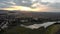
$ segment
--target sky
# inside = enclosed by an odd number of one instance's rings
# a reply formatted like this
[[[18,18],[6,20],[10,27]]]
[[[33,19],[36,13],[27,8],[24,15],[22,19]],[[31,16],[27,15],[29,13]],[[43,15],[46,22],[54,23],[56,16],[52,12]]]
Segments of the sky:
[[[3,10],[1,9],[6,10],[15,10],[28,11],[41,12],[47,12],[45,11],[50,12],[60,12],[60,0],[0,0],[0,10]]]

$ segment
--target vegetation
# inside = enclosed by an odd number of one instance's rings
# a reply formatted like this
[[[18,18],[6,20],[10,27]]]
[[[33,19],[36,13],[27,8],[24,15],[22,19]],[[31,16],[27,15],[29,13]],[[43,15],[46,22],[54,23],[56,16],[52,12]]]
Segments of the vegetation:
[[[46,29],[43,27],[36,29],[31,29],[19,26],[21,25],[19,24],[29,25],[36,24],[40,24],[46,22],[55,21],[59,21],[60,19],[56,18],[43,18],[35,17],[37,18],[33,17],[29,17],[24,15],[25,16],[22,16],[14,14],[14,12],[10,12],[12,13],[0,14],[0,34],[55,34],[60,28],[60,24],[50,25],[52,26],[50,26]],[[9,27],[6,27],[2,28],[4,25],[5,27],[5,25]]]
[[[16,27],[15,27],[11,29],[4,32],[3,34],[45,34],[45,29],[42,27],[38,29],[31,29],[18,26]]]
[[[46,34],[57,34],[58,30],[60,32],[59,29],[60,31],[60,24],[54,24],[50,26],[49,26],[46,31]],[[60,34],[60,33],[59,33],[59,34]]]

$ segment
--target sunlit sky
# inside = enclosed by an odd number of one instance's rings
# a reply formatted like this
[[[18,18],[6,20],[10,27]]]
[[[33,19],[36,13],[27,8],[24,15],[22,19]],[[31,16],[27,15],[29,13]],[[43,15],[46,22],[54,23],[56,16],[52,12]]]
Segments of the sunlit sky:
[[[0,0],[0,10],[17,10],[26,11],[30,11],[43,12],[47,12],[45,11],[50,12],[60,12],[60,0]]]

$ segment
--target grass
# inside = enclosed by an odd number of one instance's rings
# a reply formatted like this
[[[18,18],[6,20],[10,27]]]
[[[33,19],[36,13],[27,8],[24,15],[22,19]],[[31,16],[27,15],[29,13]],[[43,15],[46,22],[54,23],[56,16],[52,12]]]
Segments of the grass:
[[[56,34],[56,33],[60,28],[60,24],[54,24],[56,25],[52,25],[47,28],[46,34]]]

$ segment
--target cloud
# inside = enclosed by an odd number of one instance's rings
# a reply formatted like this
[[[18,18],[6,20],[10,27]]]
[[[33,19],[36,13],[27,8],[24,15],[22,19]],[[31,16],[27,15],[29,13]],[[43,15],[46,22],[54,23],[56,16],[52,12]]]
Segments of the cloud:
[[[5,8],[9,6],[4,3],[0,3],[0,8]]]
[[[30,0],[0,0],[0,3],[5,3],[7,7],[8,5],[9,7],[14,5],[21,6],[25,6],[30,7],[31,3],[32,4]],[[5,5],[4,5],[0,6],[3,7],[4,6],[5,9]]]
[[[60,0],[42,0],[42,2],[46,2],[55,3],[60,3]]]
[[[0,3],[0,5],[7,5],[4,3]]]
[[[25,6],[30,7],[32,3],[31,2],[30,0],[15,0],[14,3],[15,1],[16,5],[21,6]]]
[[[50,11],[52,12],[52,11],[60,11],[60,3],[40,2],[38,1],[38,2],[35,2],[36,0],[33,0],[33,1],[30,0],[0,0],[0,8],[4,8],[5,9],[5,8],[8,9],[8,8],[12,10],[12,9],[15,9],[19,7],[21,7],[21,6],[25,8],[25,7],[29,7],[29,11],[31,8],[32,10],[41,11],[43,10],[43,11],[47,11],[50,12]],[[33,8],[32,5],[34,5],[35,4],[35,6]],[[11,8],[11,6],[15,6],[13,8]],[[32,3],[32,2],[34,2]],[[16,6],[17,6],[17,7]],[[35,8],[34,8],[35,7]],[[20,9],[19,9],[20,10]]]
[[[11,6],[8,8],[1,8],[4,10],[19,10],[23,11],[23,10],[27,11],[31,9],[29,7],[19,6]]]
[[[6,3],[14,5],[16,5],[16,3],[12,2],[6,2]]]
[[[6,8],[12,6],[16,4],[13,0],[0,0],[0,8]]]
[[[7,8],[14,5],[11,1],[11,4],[9,1],[9,3],[6,1],[2,2],[0,2],[0,8]]]
[[[52,3],[54,4],[50,4],[49,7],[56,8],[56,9],[60,9],[60,3]]]
[[[36,3],[34,4],[30,7],[23,6],[19,6],[15,5],[16,6],[11,6],[8,8],[1,8],[4,10],[17,10],[24,11],[28,11],[39,12],[44,12],[50,10],[52,8],[45,6],[47,5],[43,5],[39,3]]]
[[[50,12],[60,12],[60,3],[51,3],[47,5],[49,6],[48,7],[52,8],[48,11]]]

